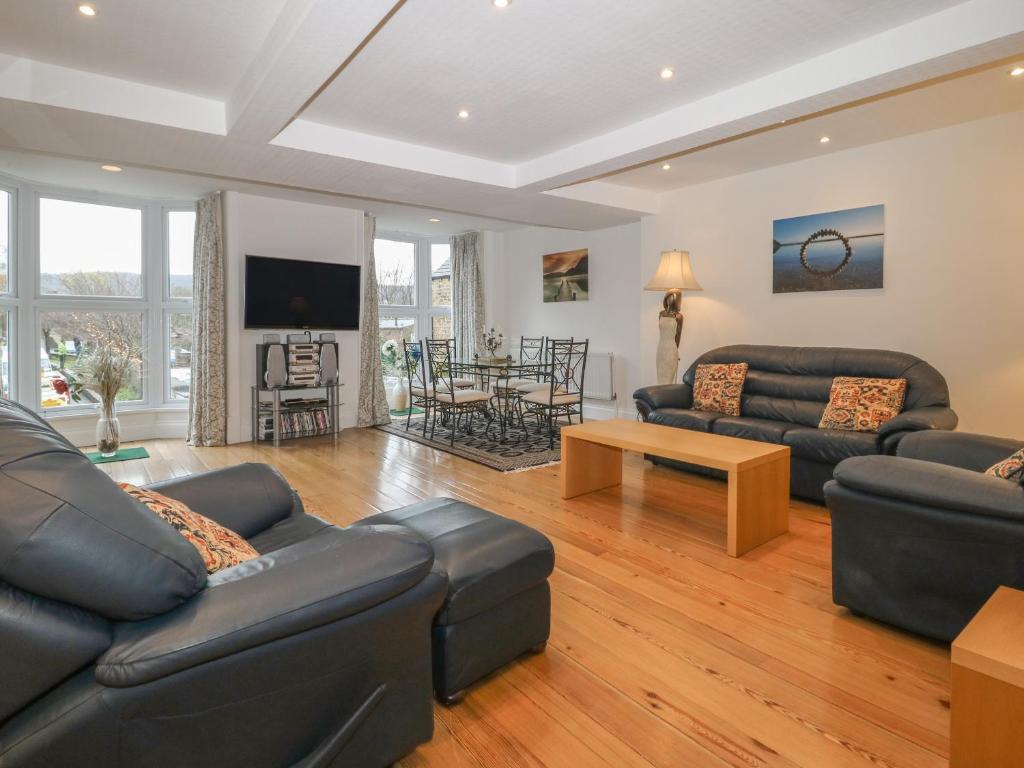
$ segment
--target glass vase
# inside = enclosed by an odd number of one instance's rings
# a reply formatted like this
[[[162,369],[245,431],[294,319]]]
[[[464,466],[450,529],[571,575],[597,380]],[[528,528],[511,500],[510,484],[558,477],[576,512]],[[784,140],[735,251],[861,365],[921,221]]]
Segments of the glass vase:
[[[100,414],[96,428],[96,441],[97,449],[102,457],[109,458],[115,455],[120,445],[119,426],[114,401],[102,401],[100,409]]]

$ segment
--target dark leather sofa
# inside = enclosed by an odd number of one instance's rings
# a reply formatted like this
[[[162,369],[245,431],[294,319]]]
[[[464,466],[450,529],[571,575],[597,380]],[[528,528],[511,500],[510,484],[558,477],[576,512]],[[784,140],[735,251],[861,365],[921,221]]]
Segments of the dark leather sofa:
[[[850,457],[895,453],[899,442],[909,433],[929,429],[952,430],[957,424],[957,415],[950,409],[948,388],[944,377],[929,364],[909,354],[892,351],[860,349],[737,345],[714,349],[700,356],[684,373],[682,383],[645,387],[634,392],[635,405],[644,421],[687,429],[787,445],[791,448],[791,491],[794,495],[819,501],[823,500],[822,488],[839,462]],[[835,376],[907,378],[908,386],[903,412],[873,433],[817,429],[829,397],[832,381]],[[692,409],[693,385],[697,365],[704,363],[737,363],[748,362],[749,370],[744,386],[740,417]],[[707,475],[716,471],[662,459],[655,461]]]
[[[984,470],[1022,448],[1024,442],[964,433],[929,432],[907,436],[900,444],[896,456],[857,457],[842,462],[824,490],[832,521],[833,571],[833,601],[853,611],[946,643],[954,639],[1000,584],[1024,589],[1024,486],[984,474]]]
[[[333,527],[305,513],[296,494],[275,471],[264,465],[249,464],[157,484],[158,489],[245,536],[261,554],[259,558],[209,576],[198,553],[186,540],[128,496],[38,416],[6,400],[0,405],[0,766],[144,767],[149,766],[384,766],[432,736],[431,624],[447,590],[447,576],[435,566],[432,547],[411,531],[390,526]]]

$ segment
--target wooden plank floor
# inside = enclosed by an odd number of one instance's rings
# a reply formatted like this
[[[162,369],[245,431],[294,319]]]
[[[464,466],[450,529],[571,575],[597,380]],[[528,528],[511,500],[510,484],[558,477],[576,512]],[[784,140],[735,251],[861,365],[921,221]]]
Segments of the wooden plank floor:
[[[273,463],[320,513],[340,525],[437,494],[463,499],[540,529],[554,541],[558,561],[552,578],[553,630],[547,653],[519,661],[475,688],[461,704],[449,709],[437,705],[435,739],[402,761],[401,768],[650,766],[927,767],[947,765],[949,717],[949,649],[853,616],[832,604],[830,594],[830,525],[823,508],[794,501],[789,533],[737,560],[725,555],[725,484],[645,464],[638,455],[627,455],[623,486],[562,502],[557,466],[506,475],[376,430],[352,430],[339,437],[290,442],[278,449],[247,445],[193,450],[174,440],[146,441],[151,459],[102,465],[116,480],[143,483],[246,461]]]

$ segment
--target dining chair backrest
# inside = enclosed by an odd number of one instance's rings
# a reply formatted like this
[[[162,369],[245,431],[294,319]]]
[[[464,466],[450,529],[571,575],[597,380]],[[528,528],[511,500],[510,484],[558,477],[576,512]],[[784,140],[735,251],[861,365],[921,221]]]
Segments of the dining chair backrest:
[[[452,392],[454,391],[452,368],[452,363],[454,356],[455,343],[454,339],[426,339],[428,362],[430,377],[435,387]]]
[[[575,339],[572,337],[561,339],[547,337],[546,340],[544,354],[544,362],[550,366],[553,359],[552,354],[552,345],[559,343],[572,343]]]
[[[539,363],[543,362],[546,337],[541,337],[533,338],[521,336],[519,359],[520,364]]]
[[[589,343],[589,340],[577,341],[564,341],[556,340],[550,344],[551,359],[550,382],[552,401],[556,395],[582,396]]]
[[[403,339],[403,349],[406,366],[410,391],[415,387],[425,391],[428,381],[426,374],[426,362],[422,341],[407,341]]]

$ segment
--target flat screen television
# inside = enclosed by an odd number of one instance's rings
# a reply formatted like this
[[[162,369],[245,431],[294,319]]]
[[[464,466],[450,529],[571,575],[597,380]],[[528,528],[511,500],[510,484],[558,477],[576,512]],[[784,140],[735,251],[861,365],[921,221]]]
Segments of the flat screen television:
[[[358,330],[360,310],[360,266],[246,255],[244,307],[244,324],[247,329],[297,329]]]

